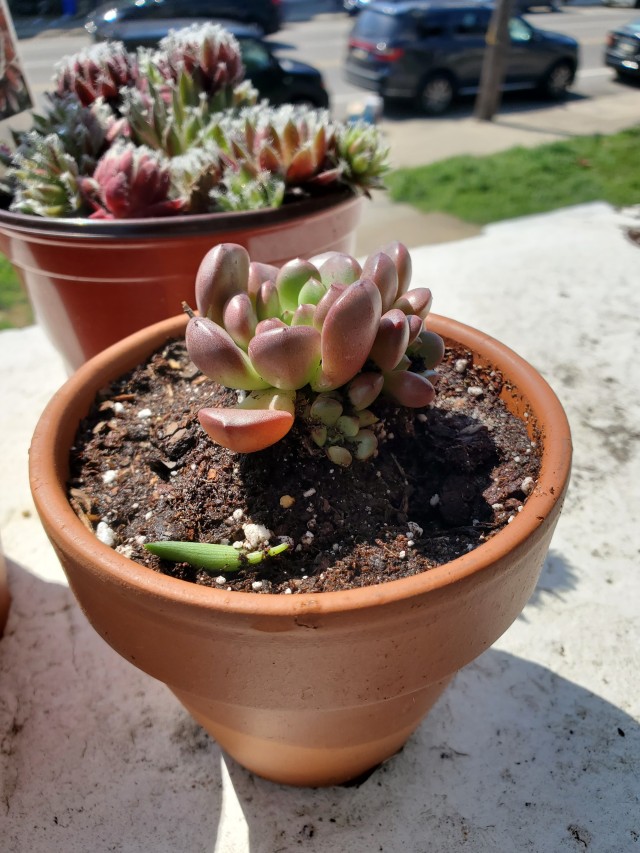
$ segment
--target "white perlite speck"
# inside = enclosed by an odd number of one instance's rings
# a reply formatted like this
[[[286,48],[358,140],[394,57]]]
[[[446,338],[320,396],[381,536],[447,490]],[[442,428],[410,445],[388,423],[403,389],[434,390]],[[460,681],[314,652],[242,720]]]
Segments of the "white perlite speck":
[[[115,532],[109,526],[106,522],[100,521],[96,528],[96,537],[103,543],[108,546],[113,548],[115,546],[117,539]]]
[[[454,369],[457,373],[462,374],[465,372],[468,366],[468,359],[457,359],[454,365]]]
[[[115,481],[117,477],[117,472],[114,470],[107,470],[102,474],[102,478],[103,484],[108,485]]]
[[[529,476],[524,478],[521,484],[521,490],[525,495],[529,495],[533,491],[534,485],[534,481],[532,477]]]
[[[303,493],[303,498],[308,498],[316,494],[316,489],[314,488],[310,488]]]
[[[481,396],[484,392],[482,387],[478,386],[470,386],[467,390],[467,392],[470,396],[477,397]]]
[[[262,581],[256,581],[252,582],[251,586],[253,590],[257,590],[261,589],[263,585]]]
[[[423,533],[423,529],[420,525],[413,521],[410,521],[407,523],[408,533],[406,534],[408,539],[417,539],[421,537]]]
[[[244,513],[242,509],[238,508],[232,512],[232,518],[236,521],[238,521],[243,517]]]
[[[226,578],[223,576],[219,576],[215,578],[215,583],[219,585],[224,585],[226,582]]]
[[[438,494],[434,494],[430,499],[429,504],[430,502],[430,506],[434,507],[438,505],[440,501],[439,495]]]
[[[247,544],[252,549],[258,549],[263,543],[268,543],[273,534],[270,530],[263,525],[251,523],[242,525],[243,530]]]
[[[398,555],[400,559],[405,559],[406,557],[406,553],[403,549],[402,551],[400,551]]]
[[[118,415],[122,414],[124,411],[124,405],[120,402],[118,401],[114,403],[113,409],[115,414]]]
[[[152,416],[152,411],[148,408],[144,408],[137,413],[137,417],[140,419],[146,419]]]
[[[284,594],[292,594],[292,590],[291,588],[287,588],[284,590]]]

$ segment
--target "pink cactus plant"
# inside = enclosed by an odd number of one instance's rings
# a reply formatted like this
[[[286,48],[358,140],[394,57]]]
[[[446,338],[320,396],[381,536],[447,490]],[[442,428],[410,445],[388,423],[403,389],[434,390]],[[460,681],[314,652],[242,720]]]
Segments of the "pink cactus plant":
[[[429,405],[434,399],[433,371],[444,355],[444,343],[439,336],[423,326],[433,298],[428,288],[409,289],[412,262],[405,246],[395,242],[369,257],[362,266],[351,256],[335,252],[314,260],[293,259],[280,269],[251,261],[245,248],[234,244],[219,244],[205,256],[196,279],[197,316],[188,306],[187,347],[192,361],[202,372],[221,385],[244,392],[236,408],[205,408],[199,411],[199,421],[212,440],[232,450],[245,453],[261,450],[283,438],[298,419],[305,423],[312,440],[338,465],[349,466],[353,459],[367,459],[377,451],[376,416],[370,408],[382,394],[403,407],[418,408]]]

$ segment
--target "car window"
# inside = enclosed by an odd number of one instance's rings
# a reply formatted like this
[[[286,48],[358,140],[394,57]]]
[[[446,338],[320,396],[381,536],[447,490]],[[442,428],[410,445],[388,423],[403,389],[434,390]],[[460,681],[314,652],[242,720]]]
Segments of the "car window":
[[[135,4],[128,8],[122,10],[121,17],[127,19],[141,20],[173,17],[175,14],[175,5],[173,0],[138,0]]]
[[[421,38],[431,38],[441,36],[446,32],[446,18],[442,15],[429,14],[417,22],[417,31]]]
[[[529,42],[532,37],[532,29],[522,18],[512,18],[509,22],[509,33],[511,41],[520,43]]]
[[[240,44],[243,62],[245,66],[247,76],[250,78],[252,73],[259,70],[264,70],[273,66],[273,59],[270,53],[264,44],[256,39],[240,39]]]
[[[365,10],[359,14],[352,33],[353,37],[377,42],[415,37],[415,22],[413,18],[399,15],[389,15],[371,10]]]
[[[452,22],[452,31],[454,35],[459,35],[463,36],[472,35],[484,35],[488,25],[488,16],[479,11],[466,11],[460,15],[456,15]]]

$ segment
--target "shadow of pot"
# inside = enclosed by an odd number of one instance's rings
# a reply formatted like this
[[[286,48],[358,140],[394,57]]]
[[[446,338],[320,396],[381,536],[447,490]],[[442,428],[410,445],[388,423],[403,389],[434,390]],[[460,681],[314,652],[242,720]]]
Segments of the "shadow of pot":
[[[242,244],[253,260],[280,265],[295,257],[310,257],[330,250],[352,252],[363,199],[346,190],[340,194],[289,204],[275,210],[114,221],[52,219],[0,211],[0,247],[17,271],[25,287],[37,319],[64,360],[70,373],[91,357],[117,341],[145,327],[178,314],[182,301],[193,301],[195,276],[202,258],[211,247],[223,241]]]
[[[83,366],[52,399],[35,430],[30,453],[31,485],[38,512],[80,604],[96,631],[124,658],[167,685],[224,750],[250,770],[275,782],[311,786],[337,784],[356,777],[398,751],[438,698],[453,674],[487,649],[518,616],[535,587],[564,498],[570,473],[571,441],[566,415],[551,388],[530,365],[497,341],[469,327],[432,315],[428,327],[474,352],[477,361],[495,366],[505,375],[504,400],[543,448],[540,477],[522,512],[494,537],[458,559],[419,575],[371,587],[317,594],[254,595],[198,586],[154,572],[105,546],[77,518],[67,500],[68,453],[80,421],[87,413],[98,390],[145,359],[168,338],[182,335],[187,318],[179,317],[151,327],[110,348]]]

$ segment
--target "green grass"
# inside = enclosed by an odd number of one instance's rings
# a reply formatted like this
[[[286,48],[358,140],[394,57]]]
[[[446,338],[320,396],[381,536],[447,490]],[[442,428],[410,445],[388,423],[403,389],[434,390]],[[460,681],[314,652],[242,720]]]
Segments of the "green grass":
[[[423,211],[448,213],[470,223],[481,224],[554,210],[561,207],[593,201],[606,201],[616,206],[640,203],[640,126],[609,136],[588,136],[544,145],[531,149],[517,147],[498,154],[482,157],[458,156],[426,166],[395,171],[386,180],[393,200],[411,204]]]
[[[5,329],[26,326],[33,322],[33,315],[25,292],[14,269],[4,255],[0,254],[0,330]]]

